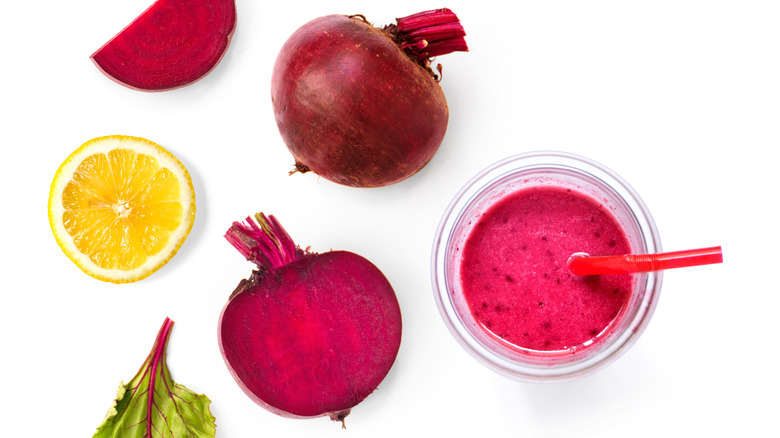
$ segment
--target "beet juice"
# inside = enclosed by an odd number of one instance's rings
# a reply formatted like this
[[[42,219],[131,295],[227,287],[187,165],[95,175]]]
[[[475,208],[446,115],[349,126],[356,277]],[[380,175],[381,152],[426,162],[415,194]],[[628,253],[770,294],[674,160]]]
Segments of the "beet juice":
[[[630,250],[628,239],[614,216],[594,199],[574,189],[551,186],[538,186],[519,190],[496,202],[479,219],[466,240],[461,261],[461,284],[465,298],[474,317],[484,329],[505,341],[525,349],[542,351],[563,350],[592,344],[621,312],[630,296],[633,280],[631,274],[577,277],[567,269],[567,260],[575,252],[585,252],[591,255],[627,254]]]
[[[464,348],[489,368],[514,379],[537,382],[572,380],[590,374],[623,354],[636,340],[648,323],[660,293],[661,273],[577,276],[568,271],[567,260],[572,254],[582,252],[595,256],[661,252],[660,239],[649,211],[634,190],[614,172],[587,158],[560,152],[536,152],[508,158],[487,168],[466,184],[447,209],[437,231],[432,257],[433,283],[437,305],[447,326]]]

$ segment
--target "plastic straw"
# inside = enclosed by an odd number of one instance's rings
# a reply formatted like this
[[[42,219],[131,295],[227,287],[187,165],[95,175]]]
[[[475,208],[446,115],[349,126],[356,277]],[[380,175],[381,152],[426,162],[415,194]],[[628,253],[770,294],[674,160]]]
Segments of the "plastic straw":
[[[576,275],[591,275],[632,273],[647,272],[677,268],[719,263],[723,262],[721,246],[707,248],[652,254],[637,254],[610,256],[596,256],[592,257],[583,253],[576,253],[569,258],[568,263],[570,271]]]

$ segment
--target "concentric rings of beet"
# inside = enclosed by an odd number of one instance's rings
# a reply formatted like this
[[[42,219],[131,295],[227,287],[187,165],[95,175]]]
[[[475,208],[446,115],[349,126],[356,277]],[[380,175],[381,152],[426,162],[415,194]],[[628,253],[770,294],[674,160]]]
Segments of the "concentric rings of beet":
[[[158,0],[91,56],[94,63],[104,74],[121,85],[141,91],[164,91],[182,87],[196,82],[214,69],[226,52],[236,25],[236,12],[234,0]]]

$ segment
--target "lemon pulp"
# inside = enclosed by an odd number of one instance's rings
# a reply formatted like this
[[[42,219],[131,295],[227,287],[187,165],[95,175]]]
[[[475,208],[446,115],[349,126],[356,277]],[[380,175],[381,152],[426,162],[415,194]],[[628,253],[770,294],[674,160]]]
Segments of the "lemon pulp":
[[[121,136],[100,137],[84,144],[63,163],[55,177],[50,195],[49,214],[54,235],[64,252],[86,273],[102,280],[116,282],[136,281],[149,275],[167,262],[180,247],[190,230],[194,219],[194,193],[189,175],[184,167],[175,157],[160,146],[142,138]]]

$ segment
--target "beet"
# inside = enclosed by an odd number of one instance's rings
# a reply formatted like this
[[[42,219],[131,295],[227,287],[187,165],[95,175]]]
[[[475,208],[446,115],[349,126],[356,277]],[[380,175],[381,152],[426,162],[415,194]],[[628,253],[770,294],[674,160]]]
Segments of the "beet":
[[[378,187],[395,183],[414,175],[430,161],[443,141],[448,122],[449,110],[436,73],[430,67],[430,57],[466,50],[465,33],[456,15],[446,8],[397,19],[397,24],[378,29],[371,26],[363,16],[329,15],[310,21],[292,34],[279,52],[272,75],[272,99],[275,118],[283,140],[294,157],[296,170],[302,172],[312,171],[329,180],[345,185],[359,187]]]
[[[107,76],[124,86],[143,91],[164,91],[189,85],[205,76],[217,65],[226,51],[235,28],[236,12],[234,0],[158,0],[130,24],[91,56],[94,63]]]
[[[219,321],[219,345],[228,368],[244,392],[254,401],[274,413],[288,417],[313,417],[327,415],[342,422],[351,409],[376,389],[394,363],[401,341],[401,314],[394,291],[380,270],[363,257],[347,251],[335,251],[319,254],[303,250],[296,245],[274,217],[260,213],[255,216],[258,224],[248,217],[245,224],[235,222],[226,233],[227,240],[248,259],[257,265],[250,278],[241,281],[224,308]]]

